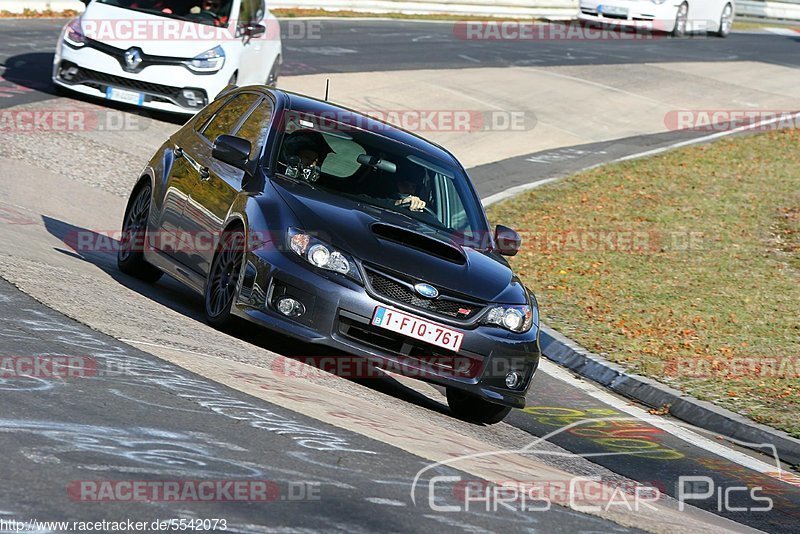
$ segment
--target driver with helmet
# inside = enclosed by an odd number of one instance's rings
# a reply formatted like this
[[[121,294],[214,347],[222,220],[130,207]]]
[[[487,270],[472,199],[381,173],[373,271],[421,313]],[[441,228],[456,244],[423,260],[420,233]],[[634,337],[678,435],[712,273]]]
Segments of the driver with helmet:
[[[283,160],[287,165],[285,173],[288,177],[302,179],[308,182],[316,182],[320,176],[320,169],[327,155],[333,151],[320,133],[313,131],[299,131],[288,135],[283,144]]]

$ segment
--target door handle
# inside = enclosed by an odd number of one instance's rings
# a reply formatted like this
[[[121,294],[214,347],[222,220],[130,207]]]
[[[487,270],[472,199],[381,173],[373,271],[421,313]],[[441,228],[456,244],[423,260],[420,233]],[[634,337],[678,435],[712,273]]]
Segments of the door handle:
[[[200,167],[199,172],[198,170],[200,177],[201,181],[208,181],[210,178],[210,173],[208,167]]]
[[[175,158],[179,159],[183,157],[184,153],[182,148],[181,147],[176,145],[174,151]]]

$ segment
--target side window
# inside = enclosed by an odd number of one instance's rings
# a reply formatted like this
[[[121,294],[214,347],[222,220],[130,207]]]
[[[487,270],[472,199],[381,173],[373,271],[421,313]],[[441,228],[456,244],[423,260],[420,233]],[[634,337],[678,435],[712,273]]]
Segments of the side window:
[[[239,15],[239,24],[244,25],[257,22],[260,19],[259,12],[261,4],[261,0],[241,0]],[[260,13],[263,14],[263,9]]]
[[[208,120],[222,105],[224,101],[214,101],[201,110],[191,119],[193,122],[193,129],[199,132],[204,126]]]
[[[269,123],[272,116],[273,110],[272,102],[265,98],[252,112],[235,134],[250,141],[252,145],[250,158],[257,157],[269,131]]]
[[[454,183],[452,178],[439,174],[436,175],[437,182],[441,183],[444,190],[444,207],[442,220],[443,224],[455,229],[463,229],[469,227],[466,211]]]
[[[253,93],[245,93],[237,95],[227,102],[221,110],[214,116],[201,133],[206,138],[213,143],[216,138],[220,135],[227,134],[231,134],[233,129],[239,121],[250,108],[261,96]]]

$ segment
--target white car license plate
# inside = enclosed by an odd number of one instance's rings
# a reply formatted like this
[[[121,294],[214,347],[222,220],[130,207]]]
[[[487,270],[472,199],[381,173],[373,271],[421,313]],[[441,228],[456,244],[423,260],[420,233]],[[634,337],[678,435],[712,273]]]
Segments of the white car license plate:
[[[143,105],[144,96],[142,93],[120,89],[111,87],[107,87],[106,92],[106,98],[112,100],[125,103],[137,105]]]
[[[623,7],[613,6],[608,6],[598,5],[597,12],[610,15],[623,16],[627,17],[628,13],[628,9]]]
[[[460,348],[463,340],[463,333],[453,329],[395,310],[378,306],[375,310],[372,321],[373,325],[423,341],[427,343],[457,352]]]

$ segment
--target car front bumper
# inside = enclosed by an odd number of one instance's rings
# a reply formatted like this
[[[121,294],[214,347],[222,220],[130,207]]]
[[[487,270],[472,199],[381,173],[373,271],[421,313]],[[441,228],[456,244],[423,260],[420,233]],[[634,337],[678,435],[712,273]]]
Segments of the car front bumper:
[[[624,0],[581,0],[578,15],[579,20],[629,27],[634,27],[647,30],[670,32],[674,29],[678,7],[673,0],[668,0],[662,4],[656,4],[652,2],[647,2]]]
[[[136,73],[126,72],[116,58],[90,46],[75,48],[67,45],[62,41],[57,47],[52,70],[52,79],[54,84],[85,95],[106,99],[108,87],[136,92],[142,95],[141,107],[172,113],[187,114],[194,114],[215,98],[227,85],[233,73],[233,67],[226,64],[221,71],[213,74],[196,74],[181,65],[151,65]],[[183,95],[186,90],[202,97],[194,103]]]
[[[520,408],[525,407],[525,397],[539,362],[538,324],[523,334],[516,334],[497,327],[485,326],[464,327],[456,322],[432,318],[428,315],[372,295],[361,285],[341,275],[317,269],[298,258],[274,248],[265,247],[248,253],[236,306],[233,313],[252,322],[306,342],[334,349],[336,358],[354,356],[365,358],[381,367],[433,383],[466,391],[490,402]],[[371,325],[376,306],[394,308],[463,332],[464,336],[460,351],[456,353]],[[278,312],[273,302],[282,296],[290,296],[303,303],[306,311],[302,317],[290,318]],[[521,384],[512,390],[505,386],[505,377],[512,370],[524,375]]]

